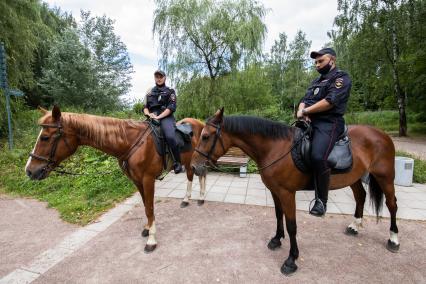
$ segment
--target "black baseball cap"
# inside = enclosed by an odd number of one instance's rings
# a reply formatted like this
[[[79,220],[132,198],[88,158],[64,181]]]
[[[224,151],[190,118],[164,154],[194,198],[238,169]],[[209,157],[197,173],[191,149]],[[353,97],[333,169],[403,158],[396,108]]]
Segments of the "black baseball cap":
[[[165,72],[161,70],[156,70],[154,73],[154,77],[156,75],[160,75],[164,77],[166,76]]]
[[[314,59],[319,56],[326,55],[324,54],[329,54],[333,56],[336,56],[336,52],[331,48],[324,48],[318,51],[313,51],[310,53],[310,57],[313,59]]]

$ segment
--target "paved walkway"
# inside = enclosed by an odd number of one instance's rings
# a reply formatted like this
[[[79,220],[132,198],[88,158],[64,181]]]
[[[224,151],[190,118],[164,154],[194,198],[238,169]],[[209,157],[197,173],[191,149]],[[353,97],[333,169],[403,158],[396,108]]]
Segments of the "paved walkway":
[[[245,178],[241,178],[237,175],[210,172],[207,177],[206,200],[230,203],[269,206],[274,207],[272,196],[270,192],[263,183],[259,174],[250,174]],[[410,187],[396,186],[396,194],[398,201],[398,208],[397,217],[402,219],[421,220],[426,220],[426,184],[415,184]],[[355,210],[355,201],[351,189],[348,187],[338,190],[330,191],[327,209],[327,213],[349,214],[353,214]],[[172,173],[165,177],[164,181],[157,181],[156,186],[156,196],[163,197],[183,198],[186,191],[186,174],[175,175]],[[308,211],[309,203],[314,197],[314,191],[299,191],[296,195],[296,206],[298,210]],[[193,188],[192,199],[199,199],[200,190],[198,179],[194,179]],[[363,215],[374,216],[368,195]],[[384,204],[382,212],[382,217],[389,217],[389,212]]]
[[[234,175],[210,172],[207,178],[207,201],[217,201],[198,207],[193,201],[188,209],[178,208],[179,199],[185,195],[186,179],[184,174],[178,175],[170,174],[162,181],[156,183],[156,204],[160,246],[157,253],[148,255],[142,253],[145,242],[140,239],[141,220],[145,218],[138,193],[103,215],[97,222],[80,228],[60,222],[49,224],[54,220],[60,221],[51,210],[40,210],[51,212],[41,222],[46,224],[41,226],[34,208],[42,207],[43,203],[22,199],[4,199],[2,207],[14,213],[13,207],[25,208],[14,215],[7,213],[0,219],[5,231],[0,236],[0,250],[5,258],[0,273],[0,283],[47,283],[76,282],[98,283],[102,282],[115,283],[127,278],[131,282],[162,283],[169,282],[205,282],[257,282],[261,279],[270,283],[282,283],[283,277],[278,271],[286,253],[274,253],[264,248],[275,225],[272,197],[256,173],[244,178]],[[412,263],[424,263],[424,255],[421,251],[424,246],[424,222],[400,222],[399,227],[405,239],[404,249],[390,262],[382,262],[390,257],[377,235],[387,238],[388,222],[380,222],[376,228],[375,218],[365,218],[364,226],[369,227],[359,240],[354,241],[350,238],[335,233],[343,230],[352,220],[352,216],[327,214],[325,218],[313,218],[305,212],[299,212],[298,217],[300,226],[298,234],[303,255],[310,256],[306,261],[301,257],[300,264],[305,268],[304,272],[296,275],[293,283],[310,283],[319,271],[325,272],[324,279],[335,283],[351,281],[362,275],[371,280],[371,266],[367,263],[383,264],[380,269],[382,274],[373,276],[381,280],[394,280],[399,283],[409,275],[413,278],[408,282],[423,282],[426,276]],[[397,217],[404,219],[426,220],[426,185],[416,184],[412,187],[396,187],[399,208]],[[331,192],[328,213],[353,214],[355,203],[349,188]],[[306,211],[314,192],[297,192],[297,209]],[[330,248],[326,262],[321,263],[323,251],[318,249],[317,237],[321,239],[321,245]],[[197,199],[199,195],[199,184],[195,180],[192,198]],[[370,205],[366,203],[365,215],[372,215]],[[353,255],[340,260],[342,250]],[[342,269],[342,262],[347,272],[336,275],[336,269]],[[23,231],[21,219],[30,221]],[[236,203],[262,206],[229,205],[224,203]],[[39,227],[46,231],[43,236],[35,230]],[[228,270],[231,261],[234,265],[233,272]],[[388,216],[387,210],[383,209],[383,216]],[[235,234],[247,229],[249,233]],[[414,260],[406,266],[408,258]],[[35,228],[31,229],[31,219]],[[352,267],[363,268],[358,271]]]

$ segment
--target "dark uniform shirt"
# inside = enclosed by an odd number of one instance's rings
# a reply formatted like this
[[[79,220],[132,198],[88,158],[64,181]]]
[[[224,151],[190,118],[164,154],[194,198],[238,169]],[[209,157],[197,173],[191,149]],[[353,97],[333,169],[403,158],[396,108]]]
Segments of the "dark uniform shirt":
[[[160,87],[156,86],[146,95],[145,102],[145,108],[148,108],[149,111],[158,115],[162,113],[165,109],[169,109],[172,113],[176,111],[176,94],[174,89],[164,86]]]
[[[351,81],[347,73],[336,68],[330,71],[330,72],[315,79],[311,84],[301,102],[305,103],[306,108],[324,99],[334,106],[330,109],[321,113],[311,114],[310,117],[314,118],[318,117],[341,116],[345,113],[350,92],[351,86]]]

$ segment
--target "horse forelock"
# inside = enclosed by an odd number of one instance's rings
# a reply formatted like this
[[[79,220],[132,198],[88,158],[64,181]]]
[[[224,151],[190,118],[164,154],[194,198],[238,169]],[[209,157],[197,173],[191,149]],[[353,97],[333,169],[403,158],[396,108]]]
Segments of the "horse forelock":
[[[128,142],[126,130],[129,128],[139,128],[142,122],[128,119],[121,119],[85,114],[81,114],[62,112],[61,117],[64,128],[70,127],[78,131],[78,135],[89,139],[98,145],[103,146],[101,145],[115,144],[123,141]],[[48,113],[39,120],[39,123],[46,123],[51,114]]]
[[[267,119],[251,116],[224,116],[223,126],[224,130],[232,133],[244,135],[258,135],[267,138],[274,139],[287,139],[291,138],[293,133],[292,128],[285,124]]]

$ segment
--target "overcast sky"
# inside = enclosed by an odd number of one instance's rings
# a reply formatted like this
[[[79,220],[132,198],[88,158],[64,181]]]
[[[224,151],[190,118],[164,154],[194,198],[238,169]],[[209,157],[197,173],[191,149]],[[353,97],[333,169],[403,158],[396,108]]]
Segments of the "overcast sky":
[[[53,6],[57,6],[64,10],[72,13],[79,20],[80,9],[92,11],[92,15],[106,15],[115,21],[115,31],[126,45],[135,71],[132,82],[133,87],[130,92],[131,98],[142,99],[147,89],[153,86],[153,72],[158,68],[158,55],[157,44],[152,35],[152,22],[154,6],[153,0],[124,0],[120,1],[114,0],[43,0]],[[266,16],[265,21],[268,31],[264,47],[264,51],[269,51],[274,41],[281,32],[285,32],[290,42],[299,29],[307,33],[307,39],[312,41],[311,50],[319,49],[328,42],[327,31],[331,30],[334,18],[337,12],[337,0],[265,0],[261,2],[270,10]]]

